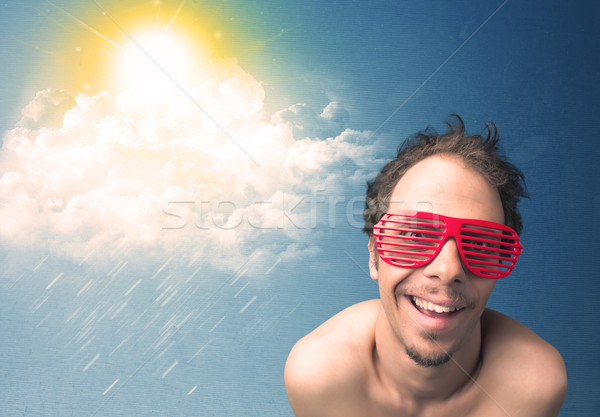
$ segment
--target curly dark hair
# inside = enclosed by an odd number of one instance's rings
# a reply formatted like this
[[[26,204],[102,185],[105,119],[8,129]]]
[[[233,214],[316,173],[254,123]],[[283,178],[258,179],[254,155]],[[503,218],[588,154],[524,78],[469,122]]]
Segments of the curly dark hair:
[[[500,139],[497,128],[493,122],[486,124],[481,134],[466,135],[464,121],[456,114],[452,114],[450,121],[445,123],[449,128],[448,132],[439,136],[435,130],[428,128],[411,136],[398,148],[397,158],[386,164],[373,181],[367,182],[366,204],[363,213],[365,223],[362,231],[372,236],[373,227],[387,211],[392,193],[398,181],[412,166],[431,156],[441,154],[458,156],[485,177],[489,183],[498,190],[502,203],[506,224],[520,234],[522,230],[522,219],[517,207],[519,200],[527,197],[524,174],[506,159],[499,149],[498,143]]]

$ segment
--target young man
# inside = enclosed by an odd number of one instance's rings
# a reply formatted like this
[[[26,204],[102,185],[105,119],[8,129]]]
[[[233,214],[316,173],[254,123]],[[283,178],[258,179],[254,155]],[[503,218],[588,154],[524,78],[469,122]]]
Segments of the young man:
[[[420,132],[399,148],[397,159],[387,164],[368,187],[364,229],[369,234],[370,276],[378,281],[380,298],[352,306],[334,316],[296,344],[288,357],[285,372],[285,384],[292,407],[297,417],[358,416],[473,416],[548,417],[557,415],[566,394],[566,371],[560,354],[528,328],[505,315],[485,308],[496,281],[510,273],[521,251],[518,235],[522,228],[517,206],[519,198],[525,196],[522,173],[499,154],[497,132],[493,123],[486,127],[487,134],[467,136],[461,119],[457,116],[448,133],[440,136],[431,131]]]

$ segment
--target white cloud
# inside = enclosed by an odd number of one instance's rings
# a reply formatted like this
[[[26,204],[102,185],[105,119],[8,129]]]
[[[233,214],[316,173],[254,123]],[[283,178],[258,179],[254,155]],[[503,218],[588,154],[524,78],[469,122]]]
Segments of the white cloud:
[[[22,126],[31,129],[37,129],[43,127],[57,127],[61,125],[65,111],[72,107],[74,103],[72,98],[65,91],[59,90],[46,89],[37,93],[35,99],[30,102],[22,111],[22,118],[18,124]]]
[[[264,91],[261,84],[232,62],[214,60],[210,77],[185,87],[187,95],[176,89],[154,91],[150,89],[110,90],[91,96],[80,94],[72,100],[61,91],[47,90],[40,92],[24,110],[21,124],[5,134],[1,157],[0,198],[0,238],[4,244],[14,248],[35,246],[78,261],[92,253],[95,260],[100,261],[116,251],[144,257],[174,253],[193,259],[205,257],[213,264],[232,269],[236,267],[234,260],[254,254],[268,264],[279,258],[286,259],[293,253],[314,254],[316,249],[304,232],[316,225],[314,206],[309,203],[317,188],[342,195],[349,184],[364,181],[373,164],[374,152],[369,133],[346,129],[348,114],[339,103],[332,102],[319,114],[300,104],[280,112],[269,120],[263,113]],[[294,139],[293,129],[301,129],[306,135]]]
[[[312,109],[304,104],[296,104],[287,109],[281,110],[274,115],[274,120],[283,122],[289,124],[293,127],[293,134],[295,138],[324,138],[333,137],[339,134],[346,126],[349,120],[349,113],[339,102],[333,101],[328,104],[319,115]]]

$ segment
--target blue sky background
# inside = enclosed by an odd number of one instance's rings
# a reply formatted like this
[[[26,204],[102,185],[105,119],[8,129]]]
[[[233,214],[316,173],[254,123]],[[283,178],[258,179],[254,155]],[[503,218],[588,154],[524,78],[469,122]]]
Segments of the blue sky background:
[[[89,259],[69,252],[71,235],[57,240],[48,232],[24,228],[36,238],[20,245],[3,230],[0,236],[0,411],[1,415],[217,415],[238,416],[291,415],[281,377],[286,357],[294,342],[344,307],[377,296],[377,284],[368,278],[366,240],[359,227],[365,183],[390,158],[405,137],[430,125],[441,130],[449,113],[460,113],[470,131],[479,131],[491,119],[499,126],[506,155],[525,172],[531,198],[522,203],[524,252],[513,275],[498,283],[488,305],[521,321],[559,349],[568,367],[569,389],[561,416],[593,416],[600,404],[594,385],[600,373],[598,362],[598,322],[593,308],[600,286],[597,266],[599,187],[597,162],[600,155],[598,140],[599,7],[592,1],[569,5],[557,1],[409,2],[191,2],[186,5],[192,14],[205,10],[217,25],[222,22],[238,65],[264,87],[264,117],[278,115],[280,123],[293,127],[294,140],[323,145],[323,155],[333,155],[315,168],[296,173],[297,182],[283,179],[272,189],[291,196],[277,227],[257,229],[245,224],[235,230],[236,244],[215,243],[205,230],[193,227],[161,229],[154,238],[168,243],[127,248],[100,246]],[[22,123],[21,112],[40,90],[61,88],[74,97],[79,91],[68,83],[69,65],[58,46],[76,35],[73,21],[49,2],[6,2],[1,5],[0,50],[4,58],[0,79],[0,131],[9,132]],[[54,4],[83,21],[99,14],[93,3],[58,1]],[[9,154],[5,132],[0,175],[23,168]],[[3,214],[16,202],[15,194],[1,194]],[[156,207],[146,207],[157,212],[168,225],[179,220]],[[93,230],[77,234],[76,246],[94,237]],[[324,139],[354,131],[338,146]],[[323,117],[322,110],[334,101],[333,117]],[[39,224],[33,216],[17,224]]]

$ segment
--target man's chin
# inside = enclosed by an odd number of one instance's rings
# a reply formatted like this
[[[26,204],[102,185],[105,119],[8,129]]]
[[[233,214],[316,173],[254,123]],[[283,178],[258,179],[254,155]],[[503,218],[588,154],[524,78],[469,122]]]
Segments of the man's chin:
[[[413,349],[407,347],[406,352],[410,359],[411,359],[418,365],[422,367],[428,368],[433,367],[438,367],[443,365],[447,363],[452,357],[452,353],[443,352],[440,354],[434,354],[424,355],[417,351]]]

